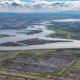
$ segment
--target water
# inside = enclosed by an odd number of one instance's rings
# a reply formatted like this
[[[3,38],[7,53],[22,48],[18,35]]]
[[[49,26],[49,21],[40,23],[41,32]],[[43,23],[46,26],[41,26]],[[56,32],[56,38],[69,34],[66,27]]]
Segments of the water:
[[[79,15],[74,15],[76,14],[72,15],[66,14],[66,16],[62,14],[61,15],[59,14],[55,14],[55,15],[51,13],[51,14],[27,14],[28,15],[24,14],[16,14],[12,13],[14,14],[8,13],[10,14],[6,13],[8,14],[0,14],[0,23],[1,21],[0,25],[2,25],[5,23],[6,25],[6,22],[9,26],[7,28],[7,24],[6,27],[2,26],[0,29],[0,34],[12,35],[16,35],[15,36],[9,37],[0,38],[0,43],[13,42],[15,42],[28,39],[37,38],[48,40],[56,40],[69,41],[73,41],[71,42],[64,42],[50,43],[35,45],[19,46],[0,46],[0,50],[21,50],[36,49],[54,49],[69,48],[80,48],[80,41],[78,40],[74,40],[59,38],[53,38],[45,37],[48,35],[52,33],[55,33],[55,31],[49,30],[48,31],[46,26],[49,25],[50,25],[50,21],[55,21],[55,20],[59,21],[60,20],[65,21],[65,20],[69,22],[70,21],[71,23],[71,20],[75,22],[80,21],[79,19]],[[30,28],[27,27],[31,27],[34,26],[34,29],[41,29],[42,31],[42,32],[34,34],[30,34],[30,35],[25,34],[26,31],[26,33],[28,32]],[[19,32],[24,32],[24,34],[23,34]],[[24,27],[22,26],[25,25]],[[16,29],[13,29],[14,28]]]
[[[45,39],[50,40],[58,40],[69,41],[73,41],[71,42],[65,42],[51,43],[43,44],[35,45],[21,46],[3,46],[5,47],[1,46],[0,49],[1,50],[23,50],[36,49],[55,49],[68,48],[80,48],[80,41],[76,40],[65,39],[57,38],[51,38],[45,37],[48,35],[52,33],[55,33],[55,31],[47,30],[48,29],[44,27],[46,26],[40,26],[44,28],[40,28],[43,29],[43,30],[44,31],[36,34],[27,35],[25,34],[19,34],[18,35],[17,30],[4,30],[0,31],[0,33],[9,34],[11,33],[11,35],[16,35],[12,37],[10,37],[0,38],[0,43],[10,42],[14,42],[28,39],[37,38],[43,39],[47,40]]]

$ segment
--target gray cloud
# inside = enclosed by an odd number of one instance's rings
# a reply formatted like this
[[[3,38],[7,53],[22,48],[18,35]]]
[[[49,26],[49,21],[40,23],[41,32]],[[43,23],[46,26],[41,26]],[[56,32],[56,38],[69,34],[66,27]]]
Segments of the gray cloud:
[[[33,2],[22,2],[19,0],[16,0],[12,1],[1,1],[0,4],[0,12],[25,12],[38,11],[52,11],[50,12],[54,11],[52,12],[57,11],[65,11],[74,10],[72,11],[76,10],[80,10],[80,1],[52,1],[54,2],[42,1],[38,0]]]

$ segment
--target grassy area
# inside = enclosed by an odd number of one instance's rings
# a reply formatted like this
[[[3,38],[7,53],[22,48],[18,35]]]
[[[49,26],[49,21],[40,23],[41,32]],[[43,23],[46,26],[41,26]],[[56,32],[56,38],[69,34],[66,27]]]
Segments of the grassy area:
[[[38,50],[40,49],[36,50],[37,49],[33,50],[19,50],[16,52],[23,53],[27,53],[38,52],[44,52],[45,53],[46,52],[55,51],[57,50],[51,49],[44,49]]]
[[[13,77],[23,78],[36,79],[39,77],[34,76],[24,73],[12,72],[8,72],[4,70],[0,70],[0,75],[12,76]]]
[[[16,55],[20,53],[26,54],[37,53],[37,52],[40,53],[47,53],[45,52],[49,53],[48,52],[54,53],[58,53],[57,52],[61,54],[62,53],[66,54],[64,53],[69,54],[70,53],[75,54],[73,53],[78,54],[80,53],[80,49],[43,49],[41,50],[25,50],[11,51],[0,51],[0,60],[10,56],[11,54],[11,56]],[[41,54],[37,55],[36,54],[35,58],[41,58],[45,57]]]
[[[53,37],[60,38],[73,39],[74,37],[76,35],[69,32],[62,30],[55,30],[56,33],[51,34],[48,36]]]
[[[71,53],[80,53],[80,49],[44,49],[40,50],[23,50],[19,51],[21,50],[15,52],[22,53],[33,53],[37,52],[41,53],[50,52],[54,52],[52,53],[57,52],[59,52],[68,53],[66,54]]]
[[[62,75],[71,71],[72,71],[77,64],[77,60],[73,60],[69,65],[69,66],[63,69],[59,74],[60,75]]]
[[[6,35],[0,34],[0,38],[4,37],[8,37],[8,35]]]
[[[76,39],[80,40],[80,32],[78,31],[80,28],[78,30],[78,27],[69,27],[65,26],[63,27],[59,27],[52,25],[48,26],[47,26],[49,30],[52,30],[56,32],[57,33],[53,33],[48,36],[51,37],[56,37],[61,38],[72,39]]]
[[[17,55],[19,53],[10,51],[9,52],[7,51],[0,51],[0,61],[2,61],[13,57]]]
[[[55,70],[53,71],[52,71],[48,72],[50,71],[46,72],[48,71],[37,74],[37,76],[43,77],[47,77],[49,75],[58,75],[59,74],[61,70]]]
[[[0,52],[0,59],[3,58],[7,57],[11,54],[10,53]]]
[[[14,35],[8,35],[0,34],[0,38],[7,37],[16,36]]]
[[[77,67],[77,62],[78,61],[74,60],[69,64],[70,65],[62,69],[52,71],[48,72],[43,72],[38,74],[37,76],[43,77],[47,77],[49,75],[53,76],[57,76],[61,75],[61,76],[65,74],[65,73],[69,73],[71,71],[75,68],[76,65]]]
[[[22,50],[10,51],[0,51],[1,56],[2,54],[6,55],[4,54],[8,55],[6,53],[10,54],[11,53],[28,53],[26,54],[30,53],[28,54],[37,52],[41,53],[50,52],[58,52],[71,53],[80,53],[80,49],[75,49],[71,48],[73,49],[39,49],[35,50],[37,49],[31,50]]]
[[[50,52],[54,54],[56,52],[57,54],[57,52],[61,54],[66,54],[64,53],[71,54],[69,53],[75,54],[73,53],[78,54],[76,53],[80,54],[80,49],[45,49],[41,50],[23,50],[19,51],[21,50],[17,51],[0,51],[0,60],[4,60],[15,56],[16,55],[20,53],[27,54],[38,52],[41,53]],[[61,70],[61,69],[56,70],[52,71],[47,71],[39,73],[36,73],[32,74],[40,77],[47,77],[49,75],[54,75],[52,76],[58,75],[62,75],[66,73],[67,71],[67,73],[73,70],[75,68],[73,67],[77,65],[77,68],[79,66],[80,68],[80,64],[78,61],[77,63],[74,61],[70,63],[69,66]],[[41,58],[39,59],[46,57],[40,54],[39,54],[34,57],[36,58]],[[1,66],[0,69],[0,70],[4,70]]]

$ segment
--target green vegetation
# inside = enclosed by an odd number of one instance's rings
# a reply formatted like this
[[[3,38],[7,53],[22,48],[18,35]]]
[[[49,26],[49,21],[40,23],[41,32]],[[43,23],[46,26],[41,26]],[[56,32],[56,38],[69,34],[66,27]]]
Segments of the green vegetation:
[[[53,71],[48,72],[50,71],[48,71],[37,74],[37,76],[43,77],[47,77],[49,75],[53,76],[52,75],[54,76],[57,75],[62,71],[60,70],[55,70]]]
[[[50,37],[51,37],[64,38],[69,39],[73,38],[74,35],[71,33],[66,31],[60,30],[55,30],[56,33],[51,34]]]
[[[19,53],[10,51],[9,52],[7,51],[0,51],[0,61],[2,61],[13,57],[17,55]]]
[[[20,53],[26,54],[35,53],[35,52],[38,53],[36,52],[43,53],[49,52],[53,53],[57,52],[61,53],[65,53],[63,54],[67,53],[67,54],[71,53],[75,54],[73,53],[78,54],[80,53],[80,49],[44,49],[40,50],[25,50],[11,51],[0,51],[0,59],[6,58],[7,57],[11,55],[13,56],[14,53],[16,55]],[[34,57],[38,58],[43,58],[43,55],[39,54]]]
[[[70,58],[74,57],[72,54],[75,54],[76,57],[77,54],[77,57],[79,53],[80,55],[80,49],[50,49],[46,50],[44,49],[42,50],[23,50],[19,51],[21,50],[17,51],[0,51],[0,60],[4,60],[7,59],[12,58],[18,54],[21,54],[19,53],[23,54],[27,54],[36,53],[34,52],[38,53],[36,52],[43,53],[41,54],[38,54],[32,57],[43,59],[45,59],[43,58],[47,56],[43,55],[42,54],[43,54],[47,52],[49,52],[49,54],[52,53],[50,54],[55,54],[60,53],[62,56],[64,54],[65,57],[65,54],[70,54],[69,57]],[[33,73],[32,71],[31,75],[41,77],[48,77],[46,76],[50,75],[54,77],[54,76],[59,77],[60,74],[62,76],[66,73],[70,73],[70,72],[75,70],[75,67],[78,68],[80,67],[80,62],[79,62],[75,60],[74,59],[71,63],[71,61],[68,63],[70,63],[66,68],[65,66],[62,70],[61,68],[53,71],[48,71],[37,73]],[[0,70],[7,70],[1,66],[0,65]],[[21,71],[18,73],[24,73],[27,74],[27,72],[25,73],[24,71],[22,72]],[[16,66],[14,63],[12,66]],[[16,72],[15,74],[17,74]]]
[[[80,49],[75,49],[71,48],[73,49],[39,49],[27,50],[22,50],[10,51],[0,51],[1,56],[3,53],[5,56],[8,55],[6,53],[10,54],[14,53],[12,54],[19,53],[24,53],[22,54],[26,53],[28,54],[33,53],[37,52],[36,53],[38,52],[40,53],[51,52],[61,52],[61,51],[68,54],[69,53],[74,53],[72,52],[76,53],[80,53]],[[6,54],[6,55],[5,55],[5,54]]]
[[[9,56],[11,54],[9,53],[0,52],[0,59],[2,59]]]
[[[68,65],[70,66],[68,66],[61,70],[61,69],[53,71],[47,72],[43,72],[38,74],[38,76],[43,77],[47,77],[48,75],[60,77],[59,76],[65,75],[63,74],[68,73],[73,70],[76,65],[77,67],[77,62],[78,61],[74,60]]]
[[[33,50],[19,50],[16,52],[21,53],[27,53],[38,52],[44,52],[45,53],[46,52],[55,51],[57,50],[51,49],[42,49],[38,50],[40,49],[36,50],[37,49]]]
[[[41,53],[50,52],[54,53],[55,52],[60,52],[61,54],[61,52],[69,54],[67,53],[80,53],[80,49],[42,49],[40,50],[22,50],[20,51],[21,50],[17,51],[14,52],[20,53],[27,53],[28,54],[37,52],[36,53],[38,52]],[[11,51],[13,52],[15,51]]]
[[[16,36],[14,35],[8,35],[0,34],[0,38],[7,37]]]
[[[6,35],[0,34],[0,38],[4,37],[8,37],[8,35]]]
[[[63,69],[59,74],[60,75],[62,75],[69,72],[73,70],[73,69],[77,64],[77,60],[73,60],[69,65],[69,66]]]
[[[0,70],[0,75],[3,75],[15,77],[26,78],[33,79],[37,79],[39,77],[29,75],[25,73],[24,75],[24,73],[12,72],[8,72],[4,70]]]
[[[80,30],[79,32],[80,28],[78,27],[65,27],[67,26],[63,27],[59,27],[52,25],[48,26],[47,26],[49,30],[53,30],[57,33],[53,33],[48,36],[51,37],[56,37],[61,38],[72,39],[76,39],[80,40]]]

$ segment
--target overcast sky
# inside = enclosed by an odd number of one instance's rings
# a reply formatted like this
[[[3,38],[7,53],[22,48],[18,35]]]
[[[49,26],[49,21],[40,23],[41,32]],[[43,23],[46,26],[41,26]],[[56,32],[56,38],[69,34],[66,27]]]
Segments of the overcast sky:
[[[20,0],[14,0],[18,2],[16,4],[12,3],[10,5],[10,1],[9,3],[5,3],[5,1],[3,5],[3,2],[1,6],[0,4],[0,12],[31,12],[36,11],[40,12],[43,11],[41,12],[46,11],[50,12],[61,11],[75,11],[79,10],[80,12],[80,0],[43,0],[39,2],[35,3],[36,2],[33,3],[25,4],[25,2],[29,2],[33,0],[22,0],[18,1]],[[55,3],[54,1],[63,1],[65,2],[61,2],[57,3],[58,2]],[[19,2],[21,1],[26,1],[24,2]],[[66,2],[66,1],[70,1],[71,2]],[[40,0],[35,0],[38,1]],[[73,2],[76,1],[78,2]],[[52,1],[54,2],[51,2]]]
[[[45,0],[48,1],[80,1],[78,0]],[[24,1],[33,1],[31,0],[21,0]]]

